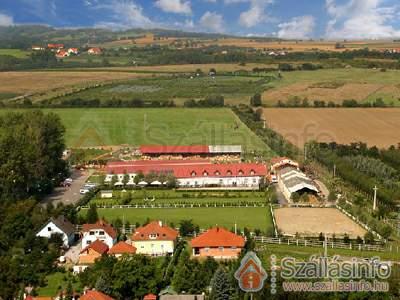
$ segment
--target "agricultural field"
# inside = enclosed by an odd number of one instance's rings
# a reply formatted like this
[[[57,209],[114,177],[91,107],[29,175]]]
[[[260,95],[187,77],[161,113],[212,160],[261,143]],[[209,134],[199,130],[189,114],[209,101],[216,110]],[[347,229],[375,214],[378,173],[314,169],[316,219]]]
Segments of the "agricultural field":
[[[129,144],[134,145],[150,144],[173,145],[212,144],[230,145],[235,144],[242,145],[247,151],[256,150],[264,153],[268,158],[274,154],[252,131],[237,118],[231,110],[222,108],[199,109],[195,108],[143,109],[130,109],[118,108],[107,109],[44,109],[45,112],[53,112],[59,115],[66,128],[66,143],[68,147],[77,148],[82,147]],[[2,109],[0,114],[9,111],[9,109]]]
[[[321,232],[326,234],[330,237],[332,237],[334,233],[336,237],[343,237],[345,233],[351,238],[364,237],[366,230],[353,221],[337,209],[335,208],[279,208],[274,210],[274,213],[278,229],[283,235],[295,236],[296,234],[307,237],[317,237]]]
[[[66,93],[70,91],[100,83],[137,78],[139,76],[150,76],[147,74],[137,74],[125,72],[104,72],[98,71],[94,72],[76,71],[67,72],[61,71],[34,71],[32,72],[26,71],[20,72],[0,72],[0,94],[24,95],[41,94],[54,94],[54,95]]]
[[[268,80],[261,77],[221,76],[214,78],[207,76],[196,77],[182,76],[177,77],[172,76],[141,78],[124,82],[90,89],[53,100],[52,104],[75,99],[89,100],[98,99],[101,103],[112,99],[124,101],[135,99],[139,99],[150,102],[155,101],[165,102],[172,101],[178,106],[183,106],[184,102],[190,99],[203,99],[210,95],[220,95],[224,96],[226,104],[231,104],[248,103],[250,98],[254,93],[263,91],[266,87]]]
[[[277,131],[293,144],[302,147],[307,141],[314,140],[321,142],[330,142],[334,141],[341,144],[347,144],[355,142],[362,142],[366,143],[370,146],[376,146],[382,148],[386,148],[392,145],[397,145],[400,141],[398,130],[400,126],[400,108],[324,108],[320,109],[310,108],[268,108],[264,110],[264,117],[267,121],[268,126]]]
[[[296,96],[302,99],[307,98],[311,105],[314,100],[324,101],[327,103],[331,101],[337,104],[341,104],[345,100],[353,99],[359,102],[372,102],[379,98],[389,105],[400,106],[400,71],[396,70],[387,70],[386,72],[370,69],[343,68],[339,69],[325,69],[314,71],[302,71],[286,72],[282,73],[282,79],[271,82],[268,89],[263,93],[262,98],[265,105],[275,105],[279,101],[287,102],[290,99]]]
[[[29,56],[31,52],[30,51],[26,51],[18,49],[0,49],[0,56],[2,55],[13,56],[17,58],[25,58]]]
[[[252,230],[259,229],[264,232],[269,232],[272,228],[272,222],[267,208],[259,208],[249,207],[247,208],[176,208],[166,209],[150,208],[112,209],[97,209],[99,216],[105,218],[108,222],[118,218],[124,219],[132,224],[138,223],[143,224],[147,219],[154,220],[159,220],[176,225],[182,220],[192,219],[195,224],[199,225],[203,230],[213,226],[222,226],[228,229],[234,228],[235,222],[239,229],[246,227]],[[86,210],[82,209],[80,214],[85,214]]]

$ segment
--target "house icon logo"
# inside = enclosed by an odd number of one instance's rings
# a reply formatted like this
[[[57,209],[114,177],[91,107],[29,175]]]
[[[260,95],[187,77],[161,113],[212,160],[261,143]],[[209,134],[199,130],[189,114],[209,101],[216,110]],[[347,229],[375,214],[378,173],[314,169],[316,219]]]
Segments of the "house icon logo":
[[[268,278],[267,274],[262,265],[260,260],[254,252],[248,252],[242,260],[239,269],[235,272],[234,277],[238,280],[239,286],[244,292],[257,292],[261,290],[264,285],[264,281]]]

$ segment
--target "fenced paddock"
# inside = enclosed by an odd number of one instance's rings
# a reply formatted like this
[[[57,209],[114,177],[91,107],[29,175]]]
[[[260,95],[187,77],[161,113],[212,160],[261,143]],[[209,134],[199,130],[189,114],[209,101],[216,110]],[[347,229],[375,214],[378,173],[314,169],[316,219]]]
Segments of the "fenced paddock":
[[[329,237],[335,236],[339,238],[344,236],[346,233],[351,239],[355,239],[358,237],[363,237],[367,231],[351,219],[336,208],[294,208],[288,207],[275,209],[274,214],[278,231],[284,236],[295,237],[293,236],[314,237],[318,236],[321,232]]]

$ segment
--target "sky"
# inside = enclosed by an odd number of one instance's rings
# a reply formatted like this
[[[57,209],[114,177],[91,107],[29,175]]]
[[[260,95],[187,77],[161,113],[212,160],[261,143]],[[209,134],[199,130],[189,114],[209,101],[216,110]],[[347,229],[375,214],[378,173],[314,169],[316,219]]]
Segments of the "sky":
[[[244,36],[259,36],[276,37],[290,39],[387,39],[400,38],[400,0],[394,0],[67,0],[0,0],[0,26],[27,24],[44,24],[56,27],[94,27],[118,30],[133,28],[157,28],[178,29],[186,31],[221,33]]]

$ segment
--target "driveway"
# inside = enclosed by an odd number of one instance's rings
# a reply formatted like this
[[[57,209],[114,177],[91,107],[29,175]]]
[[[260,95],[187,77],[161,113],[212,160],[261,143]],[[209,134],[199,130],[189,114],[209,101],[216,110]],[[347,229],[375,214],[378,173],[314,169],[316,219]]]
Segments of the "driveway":
[[[71,175],[73,181],[70,187],[58,187],[54,189],[53,193],[44,199],[41,204],[44,205],[51,203],[55,206],[59,203],[66,205],[72,204],[73,205],[77,203],[81,197],[79,191],[85,183],[89,177],[91,173],[90,171],[84,171],[74,170]]]
[[[80,252],[82,247],[82,244],[81,239],[78,243],[70,247],[64,255],[67,260],[67,262],[72,263],[74,266],[78,261]]]

